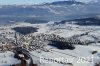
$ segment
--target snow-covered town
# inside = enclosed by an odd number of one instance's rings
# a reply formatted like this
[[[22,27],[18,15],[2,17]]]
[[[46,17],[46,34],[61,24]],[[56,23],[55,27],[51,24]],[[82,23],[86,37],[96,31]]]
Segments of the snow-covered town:
[[[100,6],[100,0],[0,0],[0,66],[100,66]]]
[[[100,38],[99,34],[100,30],[99,31],[100,27],[98,26],[81,26],[73,24],[68,24],[67,22],[64,24],[57,24],[57,26],[54,22],[50,22],[41,24],[34,24],[26,23],[22,22],[22,23],[11,24],[9,25],[1,26],[0,29],[1,30],[0,33],[1,37],[0,38],[0,51],[1,49],[0,58],[1,56],[0,64],[3,65],[11,65],[20,63],[21,61],[14,57],[14,52],[15,48],[20,47],[28,51],[29,52],[31,57],[34,64],[37,64],[37,66],[45,66],[49,65],[52,66],[58,65],[56,66],[81,66],[79,65],[86,66],[96,66],[96,64],[99,64],[100,56],[100,49],[99,47],[100,43]],[[12,29],[12,28],[16,28],[14,27],[31,27],[38,28],[37,31],[37,32],[26,34],[28,35],[24,35]],[[42,61],[44,60],[45,61],[51,62],[50,58],[58,58],[75,59],[72,61],[73,60],[68,60],[68,62],[54,60],[55,63],[52,63],[52,65],[48,63],[40,63],[40,59],[43,58]],[[93,61],[92,59],[93,56]]]

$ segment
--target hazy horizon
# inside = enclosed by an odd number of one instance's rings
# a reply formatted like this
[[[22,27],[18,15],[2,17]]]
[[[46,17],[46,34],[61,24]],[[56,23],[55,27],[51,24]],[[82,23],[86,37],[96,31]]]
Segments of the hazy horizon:
[[[19,5],[23,5],[23,4],[27,5],[38,4],[48,2],[61,1],[65,1],[63,0],[0,0],[0,5],[15,5],[13,4]]]
[[[0,5],[12,5],[16,4],[17,5],[21,5],[25,4],[26,5],[38,4],[47,2],[48,4],[48,2],[61,1],[68,1],[66,0],[0,0]],[[90,0],[77,0],[75,1],[85,2],[92,1]]]

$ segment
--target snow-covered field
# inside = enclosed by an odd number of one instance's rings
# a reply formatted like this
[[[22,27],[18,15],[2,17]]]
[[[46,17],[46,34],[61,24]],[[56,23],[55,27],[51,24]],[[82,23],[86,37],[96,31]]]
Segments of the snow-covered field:
[[[9,51],[5,52],[0,53],[0,66],[8,66],[22,62],[19,60],[14,58],[14,53]]]
[[[40,66],[93,66],[96,64],[94,63],[99,63],[100,61],[100,34],[99,36],[100,32],[100,27],[98,26],[82,26],[71,24],[65,23],[67,24],[59,24],[57,25],[52,22],[48,22],[50,23],[42,24],[37,24],[23,23],[19,23],[12,25],[14,24],[10,25],[2,26],[0,28],[0,34],[4,35],[5,37],[10,39],[14,39],[14,33],[16,32],[10,29],[14,27],[30,26],[40,28],[37,30],[39,31],[33,34],[43,33],[48,34],[52,34],[52,33],[63,37],[65,38],[69,38],[73,36],[79,36],[77,39],[79,39],[81,41],[86,42],[84,41],[89,41],[94,42],[88,45],[75,45],[75,49],[73,50],[66,49],[64,50],[56,49],[58,48],[49,45],[44,48],[46,48],[50,51],[48,52],[47,52],[40,50],[32,51],[30,52],[33,59],[33,62],[39,65]],[[8,52],[6,53],[0,53],[0,66],[4,66],[4,65],[6,66],[10,64],[14,64],[20,62],[20,61],[13,58],[13,54],[12,52]],[[50,63],[51,59],[53,59],[53,63]],[[87,35],[80,36],[81,35],[83,34],[85,34]],[[88,34],[86,34],[87,32]],[[9,33],[10,32],[12,33]],[[93,53],[94,52],[96,53]]]

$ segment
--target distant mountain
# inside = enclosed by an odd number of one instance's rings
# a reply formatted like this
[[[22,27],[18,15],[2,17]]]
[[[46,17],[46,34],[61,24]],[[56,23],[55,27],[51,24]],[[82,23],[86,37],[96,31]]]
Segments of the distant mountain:
[[[56,2],[48,3],[36,5],[6,5],[0,6],[0,22],[8,22],[12,21],[17,22],[24,21],[28,20],[27,21],[33,22],[36,21],[32,19],[34,19],[38,20],[39,18],[39,20],[50,21],[59,21],[73,19],[78,18],[82,17],[80,18],[91,16],[91,15],[94,16],[100,14],[100,11],[99,4],[86,4],[81,2],[73,1],[58,1]]]
[[[85,4],[86,3],[79,2],[72,0],[74,1],[70,0],[68,1],[59,1],[51,3],[46,3],[46,5],[68,5],[79,4],[77,5],[81,4]]]

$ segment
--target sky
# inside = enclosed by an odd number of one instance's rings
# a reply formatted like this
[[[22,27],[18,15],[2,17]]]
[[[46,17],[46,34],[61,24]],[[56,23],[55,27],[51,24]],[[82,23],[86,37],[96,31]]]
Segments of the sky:
[[[0,0],[0,5],[6,5],[19,4],[19,5],[24,4],[29,4],[27,5],[32,4],[38,4],[46,2],[50,2],[59,1],[67,1],[65,0]],[[85,1],[83,2],[92,1],[90,0],[76,0],[79,1],[83,1],[81,2]]]

